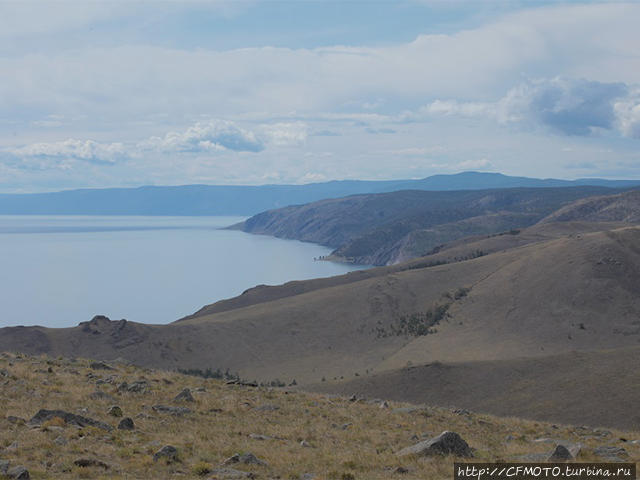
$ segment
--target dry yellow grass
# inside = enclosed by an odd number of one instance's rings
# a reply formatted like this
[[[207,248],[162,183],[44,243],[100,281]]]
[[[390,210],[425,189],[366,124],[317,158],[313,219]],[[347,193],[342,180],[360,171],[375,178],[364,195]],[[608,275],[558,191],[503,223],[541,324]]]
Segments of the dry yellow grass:
[[[514,460],[520,455],[551,452],[554,444],[533,441],[541,436],[583,443],[580,460],[596,460],[591,451],[594,446],[607,444],[622,446],[629,452],[631,462],[640,458],[640,446],[619,440],[639,438],[635,434],[614,431],[601,437],[594,430],[474,414],[458,414],[446,409],[428,408],[399,412],[393,410],[408,405],[391,403],[388,408],[381,408],[379,403],[279,389],[245,387],[166,371],[140,369],[132,366],[114,365],[114,370],[91,370],[89,360],[72,360],[1,354],[0,367],[9,376],[0,376],[0,458],[28,468],[32,478],[210,478],[209,472],[233,454],[251,452],[266,462],[268,466],[242,465],[233,468],[254,472],[259,479],[297,479],[306,473],[314,473],[317,479],[451,479],[455,459],[450,457],[399,459],[394,453],[416,442],[414,435],[420,438],[438,434],[445,430],[457,431],[475,450],[476,461]],[[14,416],[28,420],[41,408],[63,410],[99,420],[116,427],[120,419],[106,414],[113,404],[121,406],[125,417],[132,417],[136,425],[135,431],[115,430],[108,432],[93,427],[81,428],[53,419],[37,427],[9,421],[7,417]],[[194,412],[178,417],[155,412],[151,407],[156,404],[175,405],[173,398],[184,388],[191,388],[196,402],[183,404]],[[147,393],[119,393],[116,386],[124,381],[130,382],[145,379],[151,387]],[[153,454],[166,444],[178,449],[179,462],[153,461]],[[74,466],[77,458],[94,458],[106,463],[110,468]],[[90,394],[99,389],[115,398],[92,400]],[[393,472],[400,465],[410,471],[402,475]],[[256,409],[265,405],[278,407],[274,409]],[[258,440],[254,435],[263,435],[271,438]]]

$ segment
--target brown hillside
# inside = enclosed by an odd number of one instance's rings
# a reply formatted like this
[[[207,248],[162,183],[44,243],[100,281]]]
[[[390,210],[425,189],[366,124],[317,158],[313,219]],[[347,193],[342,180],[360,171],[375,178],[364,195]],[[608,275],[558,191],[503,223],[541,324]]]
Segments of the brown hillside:
[[[637,345],[640,332],[638,321],[640,309],[640,228],[625,229],[574,235],[532,243],[461,262],[421,268],[417,262],[396,270],[382,270],[361,280],[329,282],[310,281],[317,288],[299,293],[299,284],[287,295],[280,291],[277,298],[266,297],[251,304],[166,325],[142,325],[131,322],[113,322],[100,318],[71,329],[9,328],[0,330],[0,349],[73,356],[80,355],[109,359],[124,358],[138,364],[166,368],[228,368],[248,379],[282,379],[314,384],[323,377],[330,379],[404,367],[409,362],[416,364],[437,361],[485,360],[557,354],[572,350],[593,350]],[[438,332],[426,336],[380,335],[380,330],[389,333],[403,315],[424,313],[443,303],[450,303],[449,315],[435,328]],[[463,287],[472,288],[467,296],[452,300],[447,297]]]
[[[317,384],[311,389],[327,393],[354,394],[448,407],[457,407],[479,412],[556,422],[566,422],[578,425],[603,426],[637,429],[640,425],[640,416],[634,410],[640,399],[640,373],[636,367],[640,361],[640,346],[621,349],[592,352],[574,352],[546,357],[451,363],[439,363],[408,367],[339,383],[333,382]]]
[[[581,199],[571,204],[561,208],[541,221],[545,222],[583,221],[596,222],[604,221],[608,222],[617,221],[633,223],[640,222],[640,189],[614,195],[600,196]]]

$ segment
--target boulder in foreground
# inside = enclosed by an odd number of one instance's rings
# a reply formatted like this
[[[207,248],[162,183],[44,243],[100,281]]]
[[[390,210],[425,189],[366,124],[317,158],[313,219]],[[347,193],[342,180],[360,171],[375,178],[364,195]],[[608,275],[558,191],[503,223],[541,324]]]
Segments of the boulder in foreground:
[[[398,451],[396,455],[400,457],[411,455],[423,456],[444,455],[452,455],[460,457],[473,457],[472,450],[464,439],[457,433],[449,431],[444,431],[443,433],[429,440],[424,441]]]

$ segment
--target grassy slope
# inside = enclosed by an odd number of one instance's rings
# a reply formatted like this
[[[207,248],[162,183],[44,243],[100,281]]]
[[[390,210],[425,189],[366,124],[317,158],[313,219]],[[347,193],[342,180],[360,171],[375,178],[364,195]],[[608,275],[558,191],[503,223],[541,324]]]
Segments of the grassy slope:
[[[416,442],[415,436],[431,436],[445,430],[457,431],[476,451],[476,459],[481,461],[516,460],[522,455],[550,453],[556,444],[534,441],[542,436],[583,443],[580,461],[596,461],[592,448],[602,444],[625,447],[632,461],[640,460],[640,446],[619,440],[638,438],[638,432],[602,431],[477,414],[456,414],[447,409],[425,408],[410,412],[393,412],[395,407],[405,406],[392,403],[388,409],[380,408],[379,402],[351,402],[344,398],[272,389],[244,387],[157,370],[143,370],[128,366],[117,366],[114,371],[90,370],[88,361],[5,354],[0,355],[0,367],[10,375],[1,379],[3,387],[0,391],[0,458],[28,467],[33,478],[196,478],[238,452],[252,452],[269,466],[238,466],[234,468],[256,473],[261,478],[297,479],[305,473],[315,473],[318,479],[338,480],[351,473],[355,479],[386,479],[395,477],[392,471],[400,465],[409,469],[405,479],[451,479],[453,458],[441,457],[432,459],[398,458],[393,453]],[[9,422],[7,416],[17,416],[27,420],[41,408],[61,409],[91,417],[115,426],[119,420],[106,414],[112,404],[118,404],[126,415],[134,418],[136,431],[115,430],[109,433],[93,428],[78,428],[55,420],[35,428]],[[194,393],[196,401],[187,405],[194,412],[178,418],[156,413],[149,406],[159,403],[172,404],[172,398],[185,387],[205,389]],[[145,394],[119,394],[115,386],[122,381],[133,381],[143,378],[152,388]],[[180,461],[170,464],[152,459],[153,453],[168,444],[177,447]],[[72,463],[79,458],[95,458],[109,465],[107,470],[97,467],[79,468]],[[93,400],[88,396],[97,389],[113,395],[114,400]],[[261,404],[278,406],[276,411],[256,411]],[[273,437],[266,440],[251,439],[251,433]],[[61,446],[54,441],[60,437],[67,443]],[[302,447],[302,439],[312,446]]]

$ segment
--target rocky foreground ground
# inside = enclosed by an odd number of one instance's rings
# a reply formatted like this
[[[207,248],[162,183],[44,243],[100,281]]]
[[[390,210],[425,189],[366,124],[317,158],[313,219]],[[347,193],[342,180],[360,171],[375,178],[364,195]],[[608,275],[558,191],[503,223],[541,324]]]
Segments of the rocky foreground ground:
[[[453,461],[637,461],[640,457],[640,434],[583,426],[556,425],[511,418],[500,418],[459,410],[391,403],[383,400],[310,394],[287,388],[259,387],[244,383],[201,378],[167,371],[151,370],[116,363],[110,364],[82,359],[56,359],[4,353],[0,355],[0,478],[99,478],[312,479],[452,479]]]

